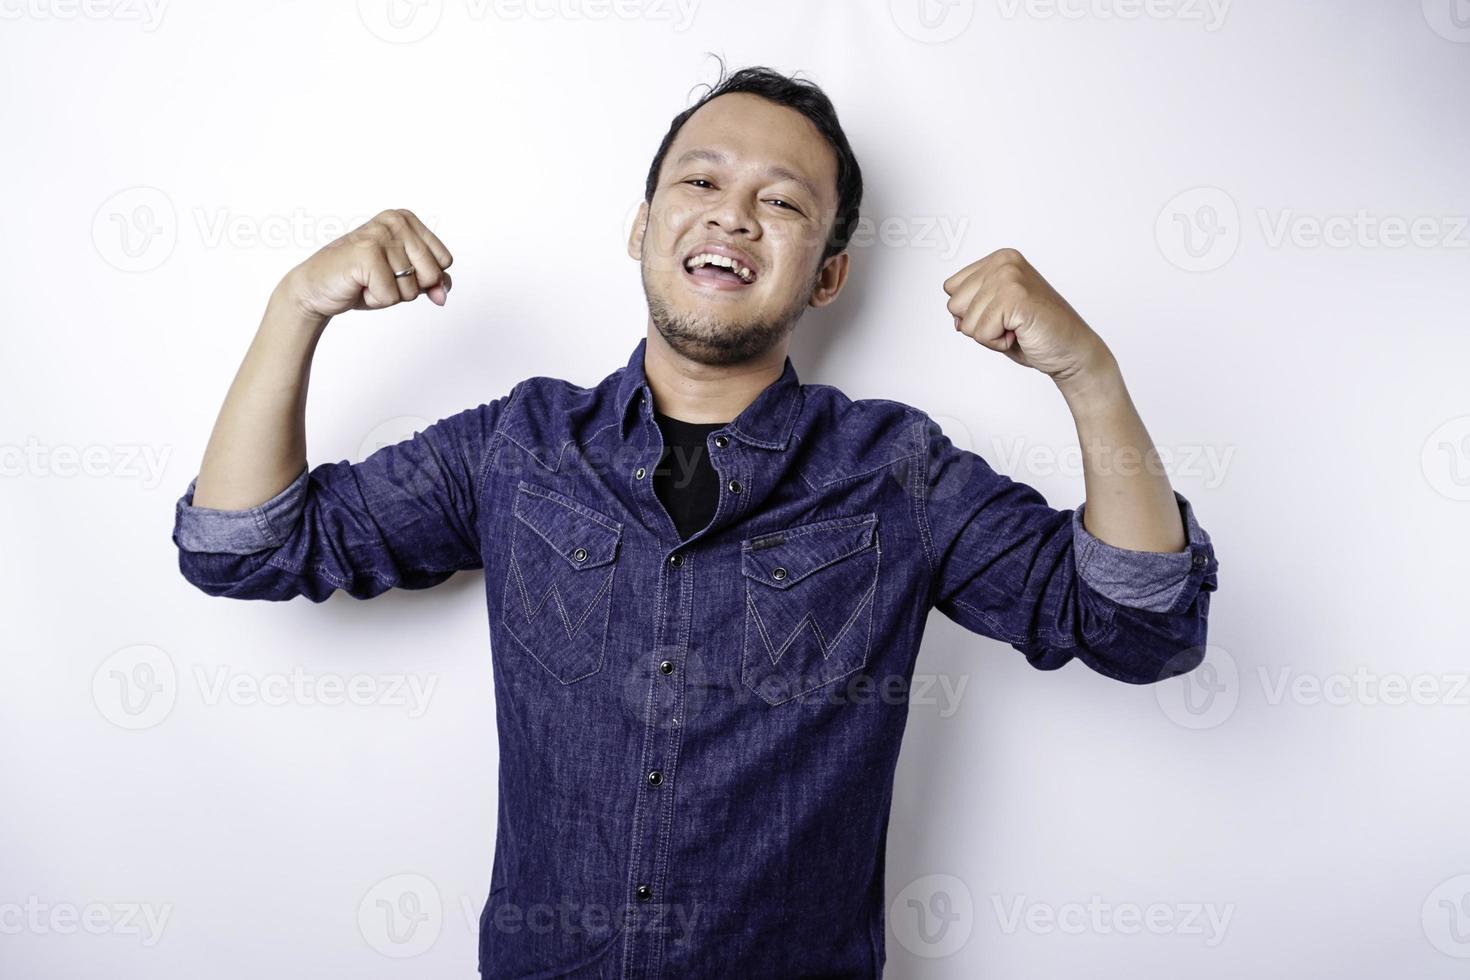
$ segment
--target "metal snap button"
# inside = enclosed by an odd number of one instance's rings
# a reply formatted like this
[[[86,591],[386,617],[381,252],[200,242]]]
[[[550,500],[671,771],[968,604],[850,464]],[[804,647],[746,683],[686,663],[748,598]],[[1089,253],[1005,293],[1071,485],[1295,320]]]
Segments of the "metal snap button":
[[[717,435],[714,440],[717,448],[725,448],[728,444],[728,438],[724,435]]]
[[[670,563],[675,566],[680,566],[683,562],[683,556],[681,553],[675,552],[668,559]]]
[[[644,467],[640,466],[635,471],[635,479],[640,480],[644,478],[646,471]]]
[[[1194,567],[1199,568],[1206,566],[1208,560],[1206,555],[1203,553],[1195,553],[1192,563]]]
[[[581,562],[585,561],[588,556],[586,549],[580,547],[574,550],[573,556],[574,560],[580,563]]]
[[[653,894],[651,887],[645,884],[640,884],[636,890],[636,895],[638,900],[646,902],[652,898]]]
[[[728,488],[731,493],[737,494],[741,492],[742,486],[738,480],[731,480],[728,484]]]
[[[787,576],[787,570],[783,567],[777,566],[772,572],[772,577],[777,580],[784,580]]]
[[[655,770],[649,773],[647,777],[649,784],[656,786],[661,784],[663,780],[663,776],[661,771]]]
[[[674,664],[668,660],[664,660],[659,665],[659,670],[666,675],[672,673],[674,669]]]

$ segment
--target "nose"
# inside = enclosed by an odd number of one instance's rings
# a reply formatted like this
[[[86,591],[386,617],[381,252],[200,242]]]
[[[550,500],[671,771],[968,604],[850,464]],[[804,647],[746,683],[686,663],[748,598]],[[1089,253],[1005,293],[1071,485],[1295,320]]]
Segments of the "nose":
[[[712,205],[705,218],[705,226],[708,230],[717,228],[730,235],[739,234],[750,236],[756,236],[756,223],[751,203],[741,192],[732,190]]]

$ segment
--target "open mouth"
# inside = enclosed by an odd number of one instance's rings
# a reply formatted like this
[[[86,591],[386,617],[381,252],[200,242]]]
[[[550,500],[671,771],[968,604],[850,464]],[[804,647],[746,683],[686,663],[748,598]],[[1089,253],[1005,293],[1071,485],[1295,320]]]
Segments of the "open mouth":
[[[710,251],[697,251],[685,259],[683,265],[685,274],[702,285],[723,289],[743,289],[754,283],[757,277],[756,271],[740,259]]]

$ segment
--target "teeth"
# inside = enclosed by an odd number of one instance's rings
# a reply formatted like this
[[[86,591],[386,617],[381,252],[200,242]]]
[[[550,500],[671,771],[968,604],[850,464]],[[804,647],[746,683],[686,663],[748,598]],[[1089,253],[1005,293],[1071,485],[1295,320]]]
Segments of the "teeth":
[[[754,272],[735,260],[728,257],[711,253],[701,253],[690,258],[686,263],[686,269],[693,270],[708,265],[715,265],[730,269],[748,283],[754,280]]]

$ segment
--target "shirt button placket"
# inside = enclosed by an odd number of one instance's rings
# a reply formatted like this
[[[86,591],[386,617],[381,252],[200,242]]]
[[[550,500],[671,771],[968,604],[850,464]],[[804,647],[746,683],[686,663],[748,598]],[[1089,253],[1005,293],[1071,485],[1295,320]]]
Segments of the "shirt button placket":
[[[665,828],[671,827],[672,785],[679,748],[684,687],[677,669],[683,654],[693,596],[690,580],[690,558],[683,550],[668,553],[658,585],[664,600],[651,605],[665,611],[663,621],[655,624],[655,638],[667,655],[659,659],[650,677],[655,708],[644,727],[638,804],[630,849],[632,864],[629,882],[631,898],[627,908],[624,947],[624,977],[659,977],[663,950],[654,915],[667,912],[667,901],[678,901],[678,897],[668,898],[659,883],[665,881],[671,841]],[[658,909],[645,908],[657,899]]]

